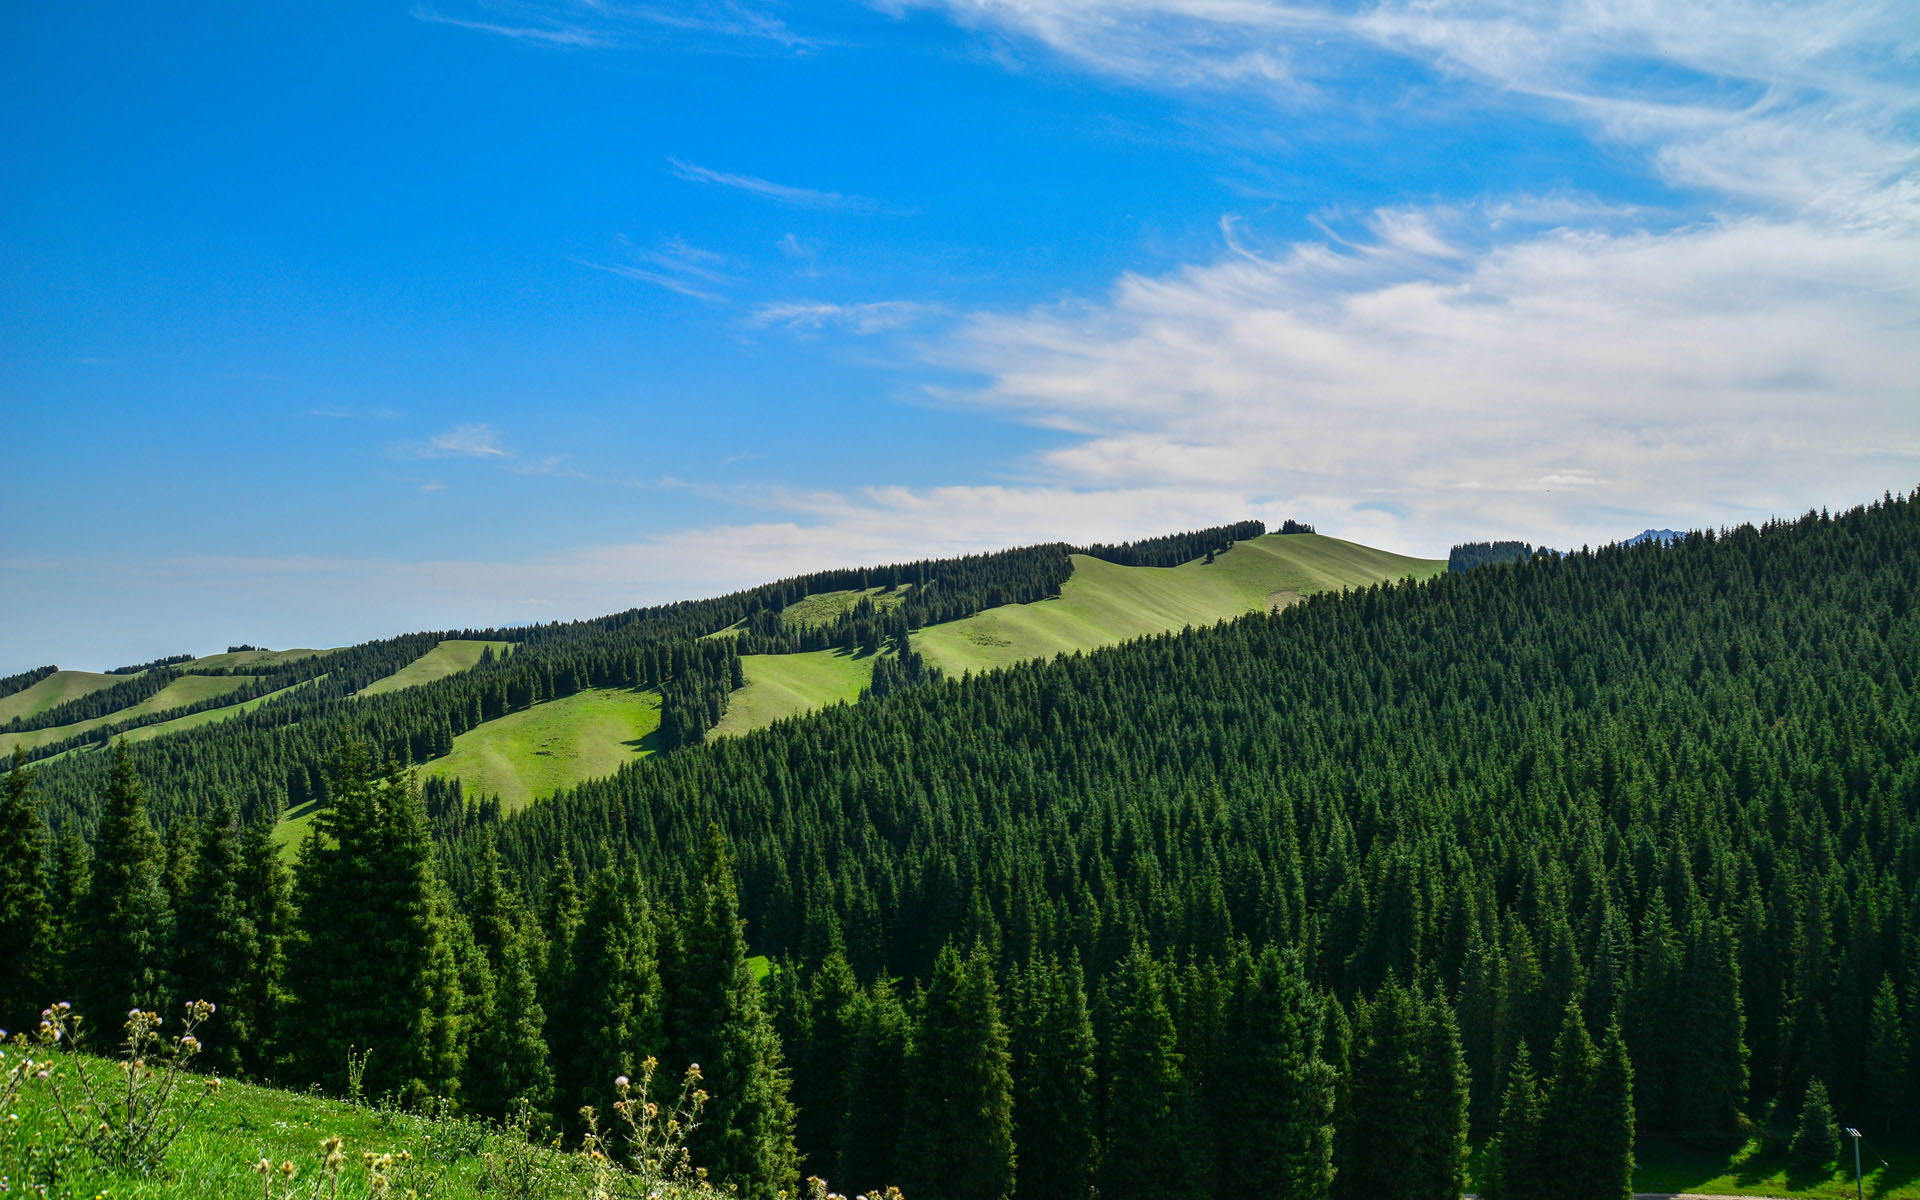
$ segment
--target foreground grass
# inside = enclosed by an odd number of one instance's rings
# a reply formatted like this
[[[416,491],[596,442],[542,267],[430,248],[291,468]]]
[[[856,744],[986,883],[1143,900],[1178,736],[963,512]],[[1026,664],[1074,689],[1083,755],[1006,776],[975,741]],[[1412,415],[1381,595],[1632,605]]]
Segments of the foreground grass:
[[[1121,566],[1085,556],[1073,555],[1073,571],[1057,599],[1000,607],[913,634],[914,647],[948,674],[995,669],[1027,660],[1098,648],[1141,637],[1205,625],[1292,602],[1304,595],[1408,577],[1426,578],[1445,570],[1444,561],[1408,558],[1326,536],[1270,535],[1237,544],[1210,564],[1198,560],[1171,568]]]
[[[460,639],[444,639],[430,650],[401,669],[362,688],[356,695],[361,697],[381,694],[417,686],[469,670],[478,664],[485,649],[491,648],[496,656],[510,653],[513,642]]]
[[[232,1082],[210,1092],[206,1080],[195,1077],[183,1084],[178,1103],[201,1105],[159,1172],[150,1177],[108,1170],[83,1159],[74,1159],[49,1190],[36,1168],[35,1143],[43,1148],[58,1143],[58,1127],[42,1087],[28,1087],[0,1130],[0,1195],[67,1200],[250,1200],[263,1196],[263,1177],[254,1167],[261,1160],[294,1164],[293,1194],[305,1197],[319,1172],[319,1144],[330,1135],[343,1138],[346,1164],[337,1194],[343,1198],[368,1195],[368,1173],[362,1154],[408,1154],[396,1168],[396,1197],[410,1188],[440,1200],[497,1197],[506,1191],[499,1167],[515,1143],[499,1131],[475,1122],[379,1110],[322,1097]],[[579,1195],[585,1174],[577,1157],[529,1149],[549,1183],[532,1196]],[[280,1196],[284,1177],[275,1171],[272,1196]],[[101,1061],[96,1069],[111,1073],[115,1064]]]

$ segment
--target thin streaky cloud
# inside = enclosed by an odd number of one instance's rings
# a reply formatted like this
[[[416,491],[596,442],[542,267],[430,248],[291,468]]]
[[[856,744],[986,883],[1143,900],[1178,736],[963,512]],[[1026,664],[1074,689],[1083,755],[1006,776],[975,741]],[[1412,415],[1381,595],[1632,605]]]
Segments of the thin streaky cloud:
[[[847,304],[808,300],[770,302],[757,309],[750,320],[752,324],[763,327],[778,326],[798,330],[817,330],[832,326],[846,329],[857,334],[871,334],[903,327],[945,313],[941,305],[905,300],[875,301]]]
[[[565,48],[658,47],[661,33],[771,43],[793,51],[809,51],[818,43],[795,32],[779,20],[729,0],[687,0],[672,6],[609,3],[595,0],[496,0],[479,5],[480,13],[463,17],[423,3],[409,10],[415,19],[537,44]],[[690,41],[681,48],[711,50],[716,47]],[[447,7],[472,11],[477,6],[454,2]]]
[[[716,303],[721,301],[720,296],[682,278],[656,271],[633,266],[601,263],[573,257],[574,264],[630,280],[651,284],[690,298]]]
[[[815,208],[871,210],[878,206],[876,202],[866,197],[781,184],[754,176],[720,171],[669,156],[668,162],[676,176],[689,182],[706,183],[743,191],[782,203]]]
[[[394,457],[416,459],[473,458],[484,460],[508,460],[515,457],[513,451],[501,445],[499,432],[487,423],[461,424],[418,442],[399,443],[389,449]]]

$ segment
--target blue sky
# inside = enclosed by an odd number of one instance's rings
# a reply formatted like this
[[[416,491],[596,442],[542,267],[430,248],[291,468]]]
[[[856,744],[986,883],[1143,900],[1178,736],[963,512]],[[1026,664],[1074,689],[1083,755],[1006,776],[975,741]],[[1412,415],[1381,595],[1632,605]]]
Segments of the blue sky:
[[[0,411],[10,452],[0,484],[0,673],[50,662],[89,668],[239,642],[328,645],[407,630],[573,617],[712,592],[806,569],[1049,540],[1131,537],[1255,515],[1417,553],[1494,535],[1569,545],[1855,502],[1920,483],[1920,31],[1897,3],[1610,5],[1462,1],[1319,6],[1240,0],[954,0],[860,4],[405,1],[392,4],[10,6],[0,30]]]

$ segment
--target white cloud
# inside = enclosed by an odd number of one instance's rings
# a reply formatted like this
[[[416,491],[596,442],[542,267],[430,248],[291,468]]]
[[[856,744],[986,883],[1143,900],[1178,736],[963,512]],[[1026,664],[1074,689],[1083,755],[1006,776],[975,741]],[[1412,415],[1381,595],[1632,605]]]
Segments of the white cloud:
[[[477,423],[460,425],[417,442],[397,443],[389,449],[393,457],[412,459],[431,459],[465,457],[486,460],[506,460],[514,457],[513,452],[501,445],[499,432],[489,424]]]
[[[1076,488],[1259,489],[1332,531],[1359,532],[1396,548],[1434,550],[1469,534],[1515,532],[1563,545],[1627,535],[1640,513],[1670,523],[1718,523],[1864,497],[1920,478],[1920,243],[1911,230],[1750,216],[1661,232],[1560,229],[1497,241],[1484,219],[1456,211],[1377,213],[1369,237],[1345,245],[1306,241],[1267,259],[1236,246],[1218,260],[1154,277],[1126,275],[1103,300],[971,316],[936,352],[937,362],[986,377],[968,399],[986,409],[1081,436],[1037,461],[1042,476]],[[1353,506],[1390,496],[1404,516]]]
[[[663,5],[599,0],[447,0],[443,5],[415,4],[410,13],[417,20],[510,38],[536,45],[577,49],[659,45],[666,39],[690,35],[696,48],[707,39],[756,41],[775,44],[795,51],[806,50],[815,44],[749,0],[677,0]]]
[[[940,305],[901,300],[877,301],[846,304],[808,300],[792,300],[765,304],[757,309],[750,320],[754,325],[777,326],[799,330],[817,330],[830,326],[865,335],[896,329],[922,321],[945,311]]]
[[[1523,95],[1614,140],[1640,148],[1668,181],[1750,200],[1852,213],[1872,210],[1917,160],[1911,125],[1920,103],[1914,77],[1916,35],[1910,6],[1895,0],[1823,0],[1785,5],[1766,0],[1716,0],[1680,5],[1639,2],[1595,4],[1582,0],[1387,0],[1360,8],[1263,0],[890,0],[883,7],[938,8],[964,24],[1030,40],[1092,70],[1143,86],[1253,93],[1334,116],[1354,106],[1353,91],[1381,93],[1358,106],[1374,111],[1394,102],[1386,94],[1418,86],[1401,71],[1373,68],[1364,55],[1398,57],[1440,73],[1440,87],[1466,80],[1486,90],[1486,99]]]
[[[785,204],[816,208],[871,210],[876,207],[875,202],[865,197],[780,184],[759,177],[719,171],[675,158],[668,158],[675,175],[686,181],[716,185],[746,192]]]
[[[601,262],[578,258],[571,259],[575,264],[635,281],[655,285],[688,297],[709,302],[720,302],[723,290],[735,281],[721,269],[732,261],[726,255],[696,246],[677,238],[666,239],[657,250],[635,251],[623,237],[617,240],[617,250],[628,262]]]

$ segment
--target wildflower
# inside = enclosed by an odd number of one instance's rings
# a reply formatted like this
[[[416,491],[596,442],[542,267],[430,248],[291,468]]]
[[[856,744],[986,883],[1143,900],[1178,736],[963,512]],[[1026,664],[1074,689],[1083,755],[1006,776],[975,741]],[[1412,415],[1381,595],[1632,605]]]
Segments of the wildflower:
[[[630,1086],[630,1080],[627,1075],[623,1074],[616,1077],[614,1081],[616,1088],[626,1088]]]

